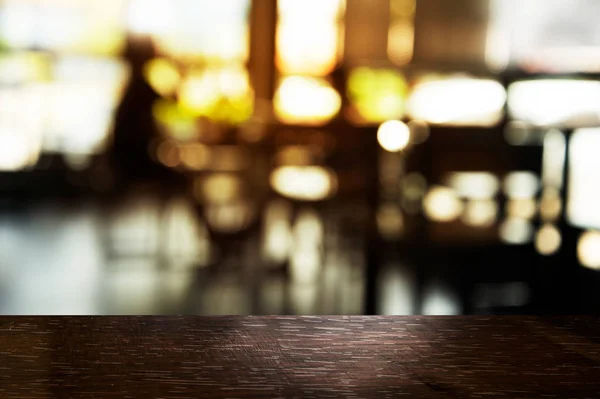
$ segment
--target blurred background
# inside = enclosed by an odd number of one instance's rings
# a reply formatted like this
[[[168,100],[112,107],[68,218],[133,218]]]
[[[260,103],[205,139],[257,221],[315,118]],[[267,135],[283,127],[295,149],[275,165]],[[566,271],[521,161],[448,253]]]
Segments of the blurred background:
[[[494,314],[597,313],[600,307],[600,27],[600,2],[593,0],[259,0],[0,0],[0,314]]]

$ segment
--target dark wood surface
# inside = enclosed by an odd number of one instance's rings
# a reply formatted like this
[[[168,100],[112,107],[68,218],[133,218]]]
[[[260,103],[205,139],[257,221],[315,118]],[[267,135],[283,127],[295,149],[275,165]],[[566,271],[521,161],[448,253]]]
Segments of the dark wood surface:
[[[0,398],[187,398],[210,397],[234,398],[323,397],[437,397],[446,398],[497,397],[520,398],[543,397],[570,398],[600,398],[600,317],[545,318],[525,317],[456,318],[350,317],[231,317],[215,318],[143,317],[83,317],[79,318],[41,317],[0,318]]]

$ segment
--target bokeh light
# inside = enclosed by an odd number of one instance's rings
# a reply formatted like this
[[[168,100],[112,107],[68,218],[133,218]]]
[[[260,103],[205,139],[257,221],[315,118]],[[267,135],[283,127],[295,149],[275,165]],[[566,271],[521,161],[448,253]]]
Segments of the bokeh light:
[[[500,183],[497,177],[490,173],[486,172],[454,172],[449,175],[446,182],[449,187],[453,188],[460,197],[475,199],[486,199],[494,197],[499,192]]]
[[[278,2],[279,16],[276,39],[276,61],[279,71],[284,74],[291,75],[325,76],[333,70],[337,63],[341,47],[340,37],[341,27],[338,19],[343,9],[345,0],[311,0],[298,2],[294,1],[282,0]]]
[[[502,240],[507,243],[516,245],[525,244],[531,241],[533,234],[533,227],[530,221],[516,217],[509,217],[502,222],[499,228],[499,235]]]
[[[504,192],[508,198],[513,199],[531,198],[535,197],[540,187],[539,177],[535,173],[527,171],[516,171],[508,174],[504,180]]]
[[[167,59],[154,59],[147,63],[144,69],[144,76],[149,83],[156,92],[163,96],[172,96],[177,90],[181,81],[181,75],[176,65]]]
[[[462,216],[462,220],[466,225],[474,227],[488,227],[494,224],[496,221],[498,213],[498,206],[494,200],[488,199],[478,199],[474,200],[469,200],[466,205]]]
[[[377,69],[365,67],[360,67],[351,71],[348,80],[348,96],[358,115],[356,122],[376,123],[392,119],[397,119],[403,116],[404,112],[406,97],[408,89],[408,85],[405,79],[399,72],[389,69]]]
[[[557,227],[551,224],[544,224],[538,231],[536,235],[535,241],[535,245],[536,249],[540,254],[545,255],[551,255],[557,252],[560,248],[562,239],[561,234]]]
[[[277,116],[281,122],[290,124],[311,125],[322,125],[326,123],[336,116],[340,110],[341,106],[341,98],[337,91],[326,81],[321,79],[294,76],[284,78],[280,83],[274,98],[274,106]]]
[[[326,199],[336,193],[338,185],[337,176],[334,171],[320,166],[282,166],[277,168],[271,173],[270,180],[271,187],[277,192],[284,196],[294,199],[309,201],[318,201]]]
[[[600,144],[600,129],[596,128],[577,129],[571,137],[569,149],[569,165],[568,169],[569,179],[567,202],[567,216],[570,223],[583,228],[600,228],[600,188],[598,184],[598,172],[600,168],[600,159],[598,151]]]
[[[543,221],[552,222],[556,220],[560,217],[563,207],[561,196],[560,192],[556,188],[548,187],[543,190],[540,202],[540,215]]]
[[[600,270],[600,232],[596,231],[586,231],[580,236],[577,247],[577,253],[580,263],[585,267],[596,270]]]
[[[464,207],[464,205],[456,193],[453,189],[441,186],[433,186],[427,193],[423,201],[423,208],[427,217],[433,221],[440,222],[449,222],[457,219],[462,214]]]
[[[511,115],[514,119],[527,122],[537,126],[554,126],[577,127],[600,123],[600,82],[581,80],[551,79],[540,79],[515,82],[508,88],[508,108]]]
[[[433,77],[428,77],[423,79],[414,86],[410,95],[407,106],[408,113],[411,118],[425,121],[433,124],[475,126],[491,126],[497,124],[503,116],[503,110],[506,99],[506,93],[504,87],[498,82],[491,80],[462,77],[449,77],[445,78]]]
[[[523,219],[533,219],[537,212],[538,208],[536,202],[534,198],[518,198],[514,199],[509,199],[506,203],[506,213],[509,217],[513,217]]]
[[[243,183],[240,177],[233,174],[222,173],[219,173],[197,178],[195,185],[195,194],[197,199],[204,203],[219,205],[236,202],[241,197],[243,190]]]
[[[384,122],[379,128],[377,135],[378,141],[381,147],[387,151],[392,152],[398,152],[406,148],[410,141],[410,131],[407,125],[401,121],[393,120]]]
[[[242,66],[236,65],[220,68],[206,68],[202,70],[194,71],[185,77],[179,88],[179,102],[183,108],[196,117],[206,117],[214,121],[232,124],[240,124],[252,116],[253,108],[253,92],[250,86],[248,73]]]

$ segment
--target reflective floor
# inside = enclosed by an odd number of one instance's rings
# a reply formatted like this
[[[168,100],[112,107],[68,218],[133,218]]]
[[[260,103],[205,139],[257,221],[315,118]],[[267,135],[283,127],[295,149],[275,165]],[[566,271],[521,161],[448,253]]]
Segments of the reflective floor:
[[[290,206],[280,201],[267,206],[263,220],[245,234],[220,235],[209,227],[186,195],[157,196],[148,186],[133,190],[107,207],[99,200],[49,201],[3,210],[0,214],[0,314],[315,314],[361,314],[364,307],[364,262],[359,245],[353,245],[351,236],[343,237],[330,226],[335,214],[323,218],[314,210],[307,208],[296,210],[293,224],[289,222]],[[293,241],[293,234],[306,238]]]
[[[583,268],[573,259],[578,234],[566,234],[564,241],[565,251],[554,256],[540,256],[532,242],[512,246],[495,239],[484,244],[469,240],[465,246],[451,238],[462,231],[455,227],[422,222],[420,228],[411,227],[412,235],[404,240],[373,233],[378,215],[360,200],[334,200],[316,205],[272,198],[242,214],[229,208],[203,208],[181,187],[170,188],[153,183],[135,185],[113,197],[79,195],[68,198],[4,202],[0,208],[0,314],[183,314],[198,315],[269,314],[373,314],[399,315],[420,314],[449,315],[462,314],[595,313],[600,306],[597,290],[599,277],[596,271]],[[388,214],[384,220],[394,221]]]

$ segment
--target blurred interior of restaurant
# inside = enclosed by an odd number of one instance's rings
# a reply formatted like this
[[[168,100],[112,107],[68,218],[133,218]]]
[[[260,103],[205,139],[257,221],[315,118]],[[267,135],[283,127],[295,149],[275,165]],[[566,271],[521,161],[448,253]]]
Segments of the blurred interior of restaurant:
[[[351,314],[415,315],[600,313],[600,1],[587,0],[0,0],[0,314],[184,314],[188,315]]]

